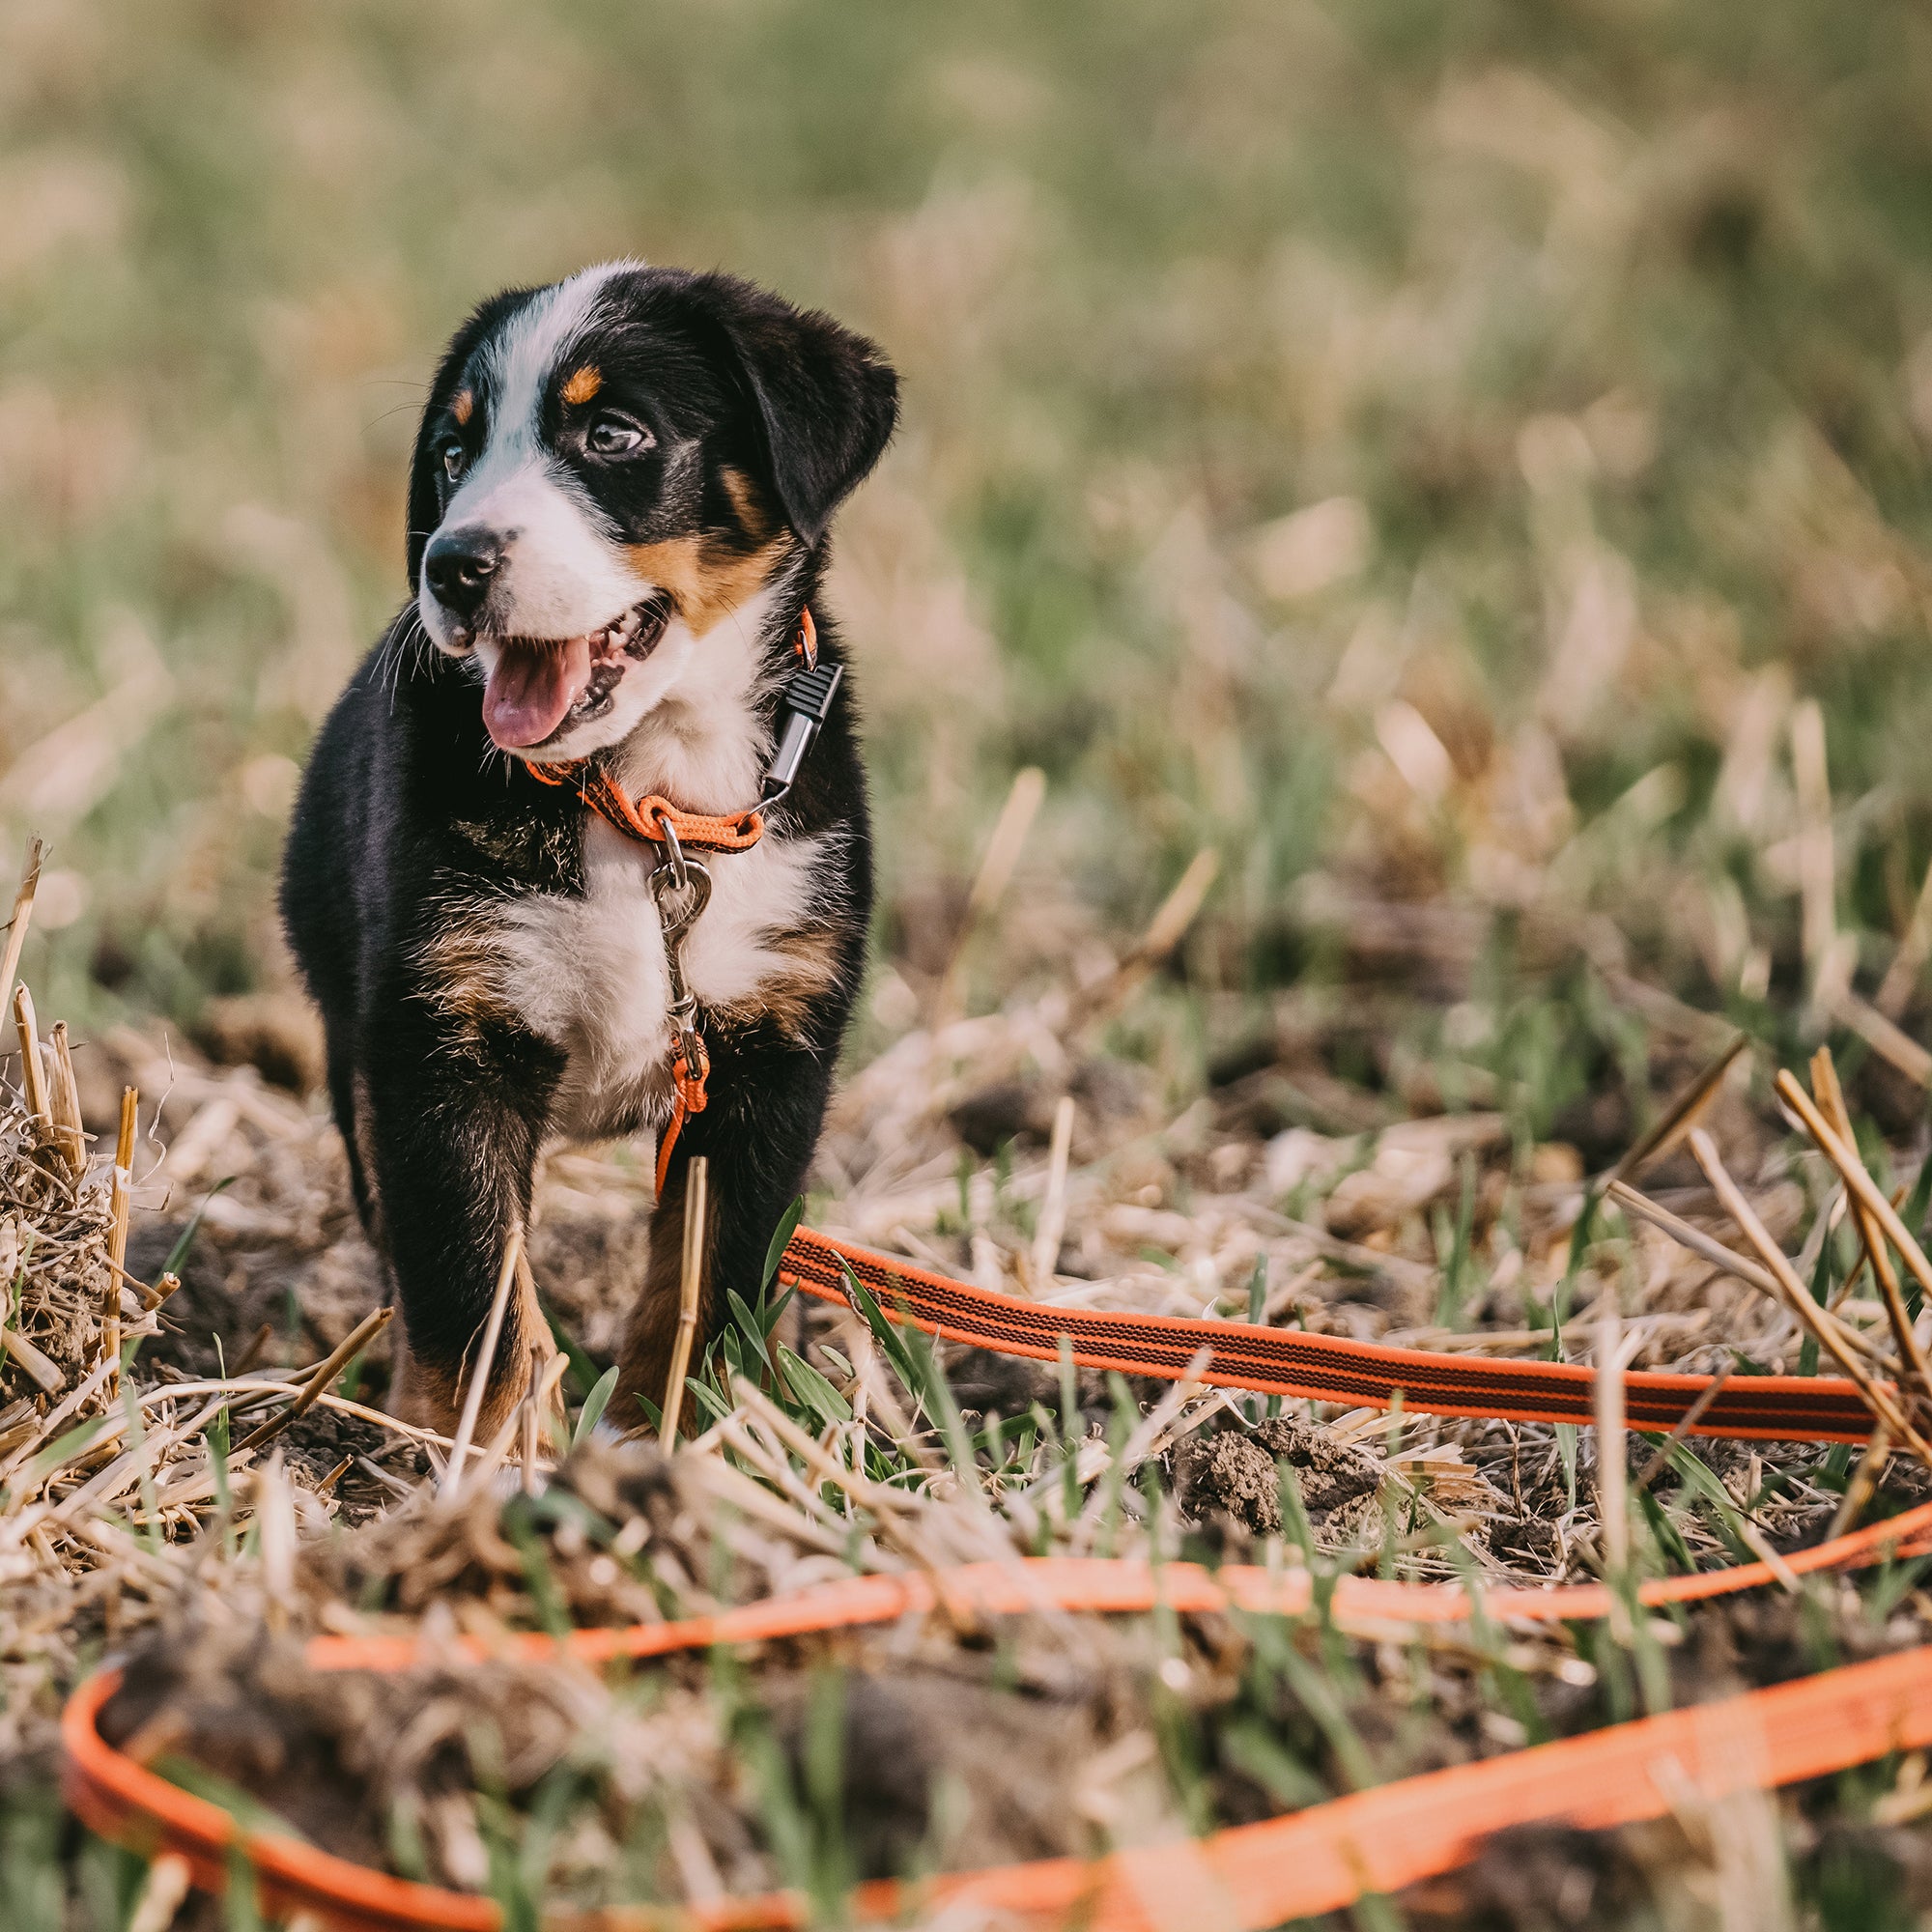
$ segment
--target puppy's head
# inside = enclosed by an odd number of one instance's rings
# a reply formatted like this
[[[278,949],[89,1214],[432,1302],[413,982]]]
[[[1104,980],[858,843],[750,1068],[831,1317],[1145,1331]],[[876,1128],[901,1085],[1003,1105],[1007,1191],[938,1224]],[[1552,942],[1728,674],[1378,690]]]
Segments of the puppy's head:
[[[683,676],[701,671],[707,632],[756,623],[755,605],[817,546],[837,506],[874,465],[895,423],[896,380],[869,341],[735,278],[619,263],[586,270],[548,289],[511,292],[483,305],[456,336],[439,371],[417,437],[410,496],[410,565],[424,629],[441,651],[473,660],[486,682],[482,716],[496,745],[518,755],[566,760],[621,741]]]

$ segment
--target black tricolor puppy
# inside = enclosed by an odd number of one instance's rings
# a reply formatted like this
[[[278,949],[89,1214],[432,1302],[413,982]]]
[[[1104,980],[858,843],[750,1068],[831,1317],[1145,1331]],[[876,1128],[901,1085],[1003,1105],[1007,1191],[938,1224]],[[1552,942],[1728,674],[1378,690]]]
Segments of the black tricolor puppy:
[[[326,1020],[329,1085],[365,1225],[393,1270],[406,1338],[398,1406],[446,1427],[487,1312],[510,1227],[527,1217],[535,1158],[550,1140],[610,1138],[668,1121],[672,1103],[672,988],[655,871],[668,853],[587,808],[585,796],[661,797],[681,811],[735,817],[759,805],[798,691],[802,641],[815,630],[819,693],[844,658],[818,593],[832,514],[878,459],[896,419],[896,379],[868,341],[734,278],[616,263],[486,302],[457,334],[439,369],[416,440],[409,500],[409,564],[415,595],[355,675],[317,740],[287,851],[281,906],[294,951]],[[678,949],[710,1060],[707,1105],[681,1128],[653,1221],[647,1272],[628,1335],[613,1419],[642,1421],[636,1395],[661,1400],[675,1330],[688,1160],[707,1155],[711,1184],[701,1342],[714,1330],[725,1285],[753,1294],[779,1218],[803,1182],[861,973],[871,889],[867,800],[847,685],[758,841],[709,861],[714,891]],[[486,1416],[504,1414],[550,1338],[529,1294],[518,1293],[496,1360]]]

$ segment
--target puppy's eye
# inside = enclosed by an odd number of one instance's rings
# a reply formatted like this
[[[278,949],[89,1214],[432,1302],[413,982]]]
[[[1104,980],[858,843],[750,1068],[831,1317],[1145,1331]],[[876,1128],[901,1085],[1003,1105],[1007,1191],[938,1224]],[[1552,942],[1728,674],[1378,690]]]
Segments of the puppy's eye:
[[[629,418],[608,414],[593,420],[586,433],[586,446],[593,453],[603,456],[622,456],[639,453],[653,445],[654,440],[648,432]]]
[[[453,483],[460,479],[467,466],[468,456],[464,446],[460,440],[452,438],[442,443],[440,453],[446,477]]]

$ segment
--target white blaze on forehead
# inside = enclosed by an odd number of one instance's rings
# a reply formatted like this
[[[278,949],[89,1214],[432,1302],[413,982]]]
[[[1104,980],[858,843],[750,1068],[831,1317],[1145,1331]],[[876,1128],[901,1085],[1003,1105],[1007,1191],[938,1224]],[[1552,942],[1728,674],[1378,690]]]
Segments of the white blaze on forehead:
[[[499,453],[511,460],[536,453],[543,397],[560,362],[596,318],[609,281],[642,265],[628,261],[615,261],[589,268],[538,294],[510,319],[500,333],[484,349],[482,360],[494,400],[490,438],[479,470]]]
[[[440,528],[480,526],[508,542],[495,621],[512,636],[568,639],[599,629],[639,600],[644,589],[613,536],[572,474],[543,445],[540,433],[544,398],[559,367],[597,317],[608,282],[639,265],[622,260],[586,270],[539,294],[515,314],[481,353],[482,371],[491,400],[487,440],[448,503]],[[426,588],[419,601],[430,631],[441,641],[444,616]],[[494,644],[478,639],[487,670],[494,660]]]

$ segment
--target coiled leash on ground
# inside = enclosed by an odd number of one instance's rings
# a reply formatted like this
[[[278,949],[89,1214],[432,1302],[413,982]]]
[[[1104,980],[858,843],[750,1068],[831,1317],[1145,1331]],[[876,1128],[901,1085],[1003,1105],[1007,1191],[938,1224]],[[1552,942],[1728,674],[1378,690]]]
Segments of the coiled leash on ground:
[[[971,1906],[1023,1927],[1144,1932],[1207,1922],[1253,1931],[1407,1886],[1465,1863],[1486,1834],[1507,1825],[1549,1821],[1598,1829],[1660,1816],[1692,1797],[1796,1782],[1932,1742],[1932,1645],[1786,1685],[1381,1786],[1203,1839],[937,1877],[917,1888],[887,1881],[859,1887],[851,1905],[859,1920],[880,1922],[922,1905]],[[780,1281],[819,1298],[846,1304],[857,1280],[891,1319],[970,1346],[1050,1361],[1066,1342],[1079,1365],[1176,1380],[1207,1347],[1206,1385],[1450,1416],[1579,1424],[1593,1421],[1596,1374],[1589,1367],[1539,1361],[1481,1361],[1232,1322],[1061,1308],[983,1290],[801,1228],[781,1262]],[[468,1655],[568,1656],[587,1664],[865,1626],[943,1608],[971,1618],[1042,1611],[1303,1614],[1314,1602],[1308,1572],[1098,1559],[1017,1559],[923,1575],[867,1576],[683,1622],[462,1643]],[[281,1835],[246,1832],[230,1813],[171,1784],[104,1742],[96,1719],[121,1680],[109,1669],[76,1690],[63,1717],[66,1802],[94,1830],[149,1853],[178,1856],[203,1889],[223,1889],[237,1850],[246,1855],[270,1912],[310,1914],[344,1932],[502,1932],[496,1902],[397,1879]],[[763,810],[785,794],[838,688],[838,668],[818,668],[810,611],[802,619],[781,739],[760,807],[729,818],[685,813],[655,795],[634,802],[600,766],[530,767],[545,783],[575,782],[586,806],[627,836],[663,849],[651,879],[663,921],[671,991],[673,1109],[659,1149],[659,1188],[684,1120],[704,1107],[708,1059],[681,962],[682,943],[710,897],[710,872],[693,854],[746,851],[764,834]],[[1624,1408],[1633,1427],[1752,1438],[1864,1441],[1874,1419],[1851,1381],[1795,1377],[1713,1378],[1626,1372]],[[1932,1549],[1932,1504],[1774,1562],[1645,1581],[1635,1593],[1643,1605],[1679,1604]],[[784,1895],[545,1915],[545,1932],[747,1932],[807,1925],[807,1902]],[[1328,1598],[1334,1617],[1419,1624],[1464,1620],[1478,1607],[1463,1587],[1341,1577]],[[1587,1585],[1487,1591],[1480,1610],[1495,1621],[1582,1620],[1611,1613],[1610,1589]],[[313,1668],[401,1671],[419,1656],[409,1639],[323,1636],[307,1647]]]
[[[1507,1825],[1554,1821],[1596,1830],[1661,1816],[1686,1801],[1796,1782],[1932,1743],[1932,1645],[1774,1688],[1396,1782],[1197,1840],[1128,1850],[1090,1861],[1063,1858],[937,1877],[917,1888],[887,1880],[859,1887],[850,1903],[860,1922],[889,1921],[919,1906],[971,1905],[1016,1926],[1107,1932],[1164,1932],[1204,1921],[1252,1932],[1410,1885],[1466,1863],[1486,1835]],[[602,1662],[874,1624],[937,1608],[940,1593],[980,1616],[1041,1610],[1298,1613],[1310,1604],[1307,1573],[1086,1559],[1050,1558],[967,1566],[931,1576],[867,1576],[684,1622],[462,1643],[467,1654]],[[121,1682],[110,1669],[79,1688],[63,1715],[66,1802],[94,1831],[145,1852],[184,1859],[195,1885],[219,1892],[243,1853],[270,1913],[309,1913],[341,1932],[501,1932],[503,1916],[495,1901],[398,1879],[278,1834],[246,1832],[228,1811],[169,1782],[102,1740],[97,1718]],[[810,1922],[806,1900],[774,1896],[545,1915],[545,1932],[790,1932]],[[1461,1588],[1342,1577],[1332,1612],[1438,1622],[1471,1613]],[[1932,1504],[1786,1560],[1793,1570],[1819,1571],[1920,1549],[1932,1539]],[[1482,1605],[1491,1618],[1579,1618],[1605,1613],[1608,1592],[1587,1586],[1487,1593]],[[310,1642],[307,1659],[317,1669],[404,1670],[419,1657],[408,1639],[324,1636]],[[1646,1584],[1646,1604],[1713,1595],[1771,1580],[1768,1565]]]
[[[1694,1797],[1796,1782],[1932,1742],[1932,1645],[1739,1697],[1400,1781],[1193,1841],[937,1877],[919,1889],[883,1881],[859,1888],[852,1908],[862,1921],[889,1920],[921,1904],[969,1904],[1039,1931],[1075,1922],[1090,1932],[1161,1932],[1206,1920],[1252,1932],[1454,1870],[1496,1829],[1535,1821],[1601,1828],[1660,1816]],[[1207,1341],[1210,1383],[1354,1403],[1392,1402],[1437,1413],[1588,1421],[1594,1373],[1558,1363],[1497,1363],[1474,1371],[1458,1359],[1218,1322],[1052,1309],[979,1290],[803,1230],[787,1249],[781,1277],[822,1298],[844,1300],[848,1266],[895,1319],[1003,1351],[1051,1358],[1064,1332],[1081,1362],[1175,1379]],[[463,1643],[468,1654],[600,1662],[873,1625],[940,1608],[974,1618],[1042,1611],[1303,1614],[1314,1601],[1307,1571],[1069,1558],[1017,1559],[929,1574],[867,1576],[683,1622]],[[120,1678],[108,1670],[79,1687],[63,1717],[66,1801],[94,1830],[150,1853],[182,1857],[197,1886],[221,1890],[237,1850],[245,1854],[270,1910],[310,1913],[343,1932],[502,1932],[496,1902],[396,1879],[284,1836],[245,1832],[228,1812],[173,1785],[105,1743],[96,1721]],[[1684,1603],[1932,1550],[1932,1503],[1773,1563],[1647,1580],[1636,1592],[1645,1606]],[[1851,1384],[1753,1377],[1727,1407],[1723,1389],[1698,1425],[1712,1433],[1846,1440],[1866,1435]],[[806,1926],[807,1902],[784,1895],[546,1916],[546,1932],[739,1932]],[[1463,1587],[1342,1577],[1329,1599],[1336,1619],[1441,1624],[1469,1618],[1478,1605]],[[1484,1592],[1480,1610],[1495,1622],[1578,1620],[1609,1614],[1612,1593],[1603,1584]],[[306,1652],[316,1669],[402,1670],[419,1656],[409,1639],[322,1636]],[[1709,1378],[1627,1375],[1628,1414],[1642,1427],[1680,1422]]]

